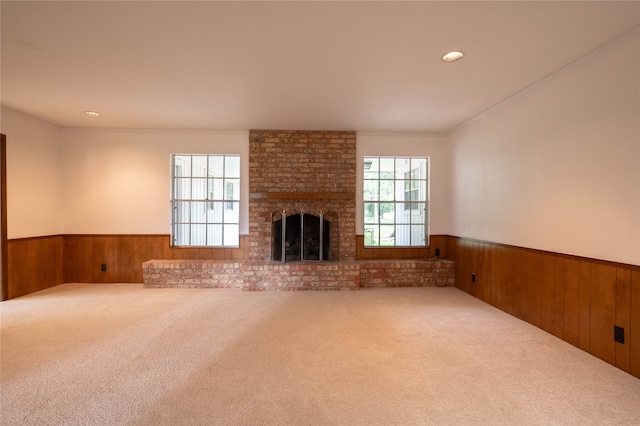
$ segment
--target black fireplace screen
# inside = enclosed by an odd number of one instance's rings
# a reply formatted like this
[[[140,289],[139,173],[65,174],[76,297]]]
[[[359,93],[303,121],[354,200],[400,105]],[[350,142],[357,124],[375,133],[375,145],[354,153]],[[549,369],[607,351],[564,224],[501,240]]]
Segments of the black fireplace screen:
[[[337,213],[320,211],[305,212],[294,210],[284,210],[272,212],[272,260],[287,262],[293,261],[312,260],[318,261],[331,260],[336,254],[336,250],[332,248],[332,237],[335,233],[331,226],[337,226]]]

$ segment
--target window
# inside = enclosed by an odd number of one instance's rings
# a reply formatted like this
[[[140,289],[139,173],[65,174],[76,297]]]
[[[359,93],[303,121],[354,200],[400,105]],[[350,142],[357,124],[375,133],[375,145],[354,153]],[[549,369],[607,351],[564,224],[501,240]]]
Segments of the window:
[[[174,246],[222,246],[239,247],[240,165],[240,157],[236,155],[181,155],[173,154],[172,159],[172,195],[171,199],[172,215],[172,242]]]
[[[235,199],[235,186],[233,182],[227,180],[226,185],[226,190],[225,199],[229,201],[227,204],[227,210],[233,210],[234,206],[233,200]]]
[[[364,245],[369,247],[386,246],[426,246],[428,241],[427,211],[428,193],[428,158],[386,157],[364,157],[364,196]]]
[[[420,168],[415,168],[415,169],[405,172],[405,189],[404,200],[418,200],[420,191],[419,184]],[[414,209],[418,208],[418,205],[414,203],[404,203],[404,209],[407,210]]]

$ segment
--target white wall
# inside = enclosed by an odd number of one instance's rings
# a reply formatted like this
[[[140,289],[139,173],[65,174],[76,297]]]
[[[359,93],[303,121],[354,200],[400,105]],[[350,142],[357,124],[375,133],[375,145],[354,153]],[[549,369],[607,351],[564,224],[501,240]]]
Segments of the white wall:
[[[617,41],[593,53],[461,128],[448,137],[452,147],[452,212],[451,231],[453,235],[640,265],[640,38],[637,31],[633,35]]]
[[[62,129],[61,133],[63,164],[63,180],[65,189],[63,215],[64,219],[63,232],[69,234],[170,234],[170,153],[240,154],[242,174],[241,189],[241,234],[248,234],[248,131],[221,132],[81,129]]]
[[[61,199],[62,195],[61,162],[59,138],[60,131],[58,127],[4,108],[1,111],[1,132],[7,136],[7,235],[9,239],[60,234],[62,230],[62,214]]]
[[[380,134],[358,133],[356,153],[357,160],[356,199],[356,234],[363,234],[364,225],[362,200],[363,194],[363,162],[365,156],[417,156],[430,157],[430,234],[448,234],[450,226],[451,164],[450,147],[444,137],[434,136],[403,134]]]

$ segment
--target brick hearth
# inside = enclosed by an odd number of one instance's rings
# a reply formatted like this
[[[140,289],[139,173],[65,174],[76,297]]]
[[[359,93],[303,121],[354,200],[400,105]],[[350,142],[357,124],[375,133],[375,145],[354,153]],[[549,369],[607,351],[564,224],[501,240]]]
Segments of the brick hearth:
[[[428,261],[414,260],[379,260],[377,261],[361,261],[360,280],[361,287],[434,287],[455,286],[455,266],[454,262],[447,260]]]
[[[241,262],[236,262],[209,260],[153,260],[142,263],[144,287],[151,288],[176,287],[185,288],[214,288],[237,287],[242,285],[243,266]]]
[[[296,290],[358,290],[360,279],[360,264],[356,262],[295,262],[289,263],[267,262],[246,262],[243,277],[243,290],[255,291],[266,290],[283,290],[287,291]]]
[[[295,262],[289,263],[248,261],[244,262],[177,260],[152,260],[143,263],[144,287],[151,288],[171,287],[204,288],[238,287],[248,291],[276,290],[357,290],[361,287],[436,287],[455,286],[455,266],[452,261],[444,260],[433,261],[417,260],[314,262]]]

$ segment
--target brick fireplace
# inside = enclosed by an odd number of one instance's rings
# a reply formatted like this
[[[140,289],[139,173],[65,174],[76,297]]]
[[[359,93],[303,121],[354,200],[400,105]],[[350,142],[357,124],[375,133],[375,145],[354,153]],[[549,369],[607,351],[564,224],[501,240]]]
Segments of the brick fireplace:
[[[332,218],[330,239],[333,243],[327,257],[331,260],[355,260],[355,216],[356,152],[356,133],[335,131],[283,131],[251,130],[250,134],[249,157],[249,261],[273,261],[274,244],[272,238],[275,223],[282,212],[289,217],[305,213],[315,215],[319,212],[331,212]]]

